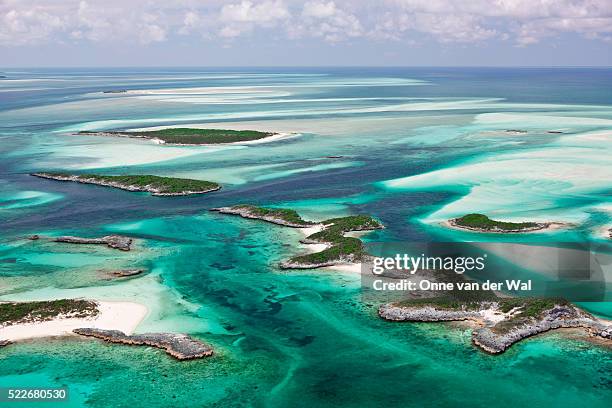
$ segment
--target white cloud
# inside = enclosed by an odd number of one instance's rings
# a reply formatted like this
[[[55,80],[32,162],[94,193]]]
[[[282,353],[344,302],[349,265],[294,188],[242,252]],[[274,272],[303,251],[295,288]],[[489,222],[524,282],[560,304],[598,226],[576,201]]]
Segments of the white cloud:
[[[63,29],[66,25],[64,19],[59,16],[40,10],[33,9],[27,10],[11,9],[0,15],[0,45],[4,44],[21,45],[33,44],[47,40],[53,32]]]
[[[324,41],[335,42],[359,38],[394,40],[405,42],[417,41],[423,37],[429,37],[442,43],[469,43],[489,41],[493,39],[513,42],[525,46],[565,34],[577,35],[594,41],[610,40],[612,36],[612,0],[381,0],[377,2],[362,0],[182,0],[178,1],[158,0],[0,0],[0,46],[16,46],[63,41],[84,42],[127,42],[147,44],[166,41],[177,35],[229,39],[253,34],[259,31],[270,38],[294,40],[308,38],[319,38]]]
[[[194,27],[198,25],[200,21],[200,17],[199,14],[193,11],[188,11],[185,15],[183,22],[185,27]]]
[[[311,37],[320,37],[329,42],[336,42],[344,40],[348,38],[362,36],[365,31],[358,17],[337,6],[334,1],[325,2],[323,1],[309,1],[304,4],[301,14],[301,18],[292,25],[289,29],[290,36],[294,38]]]
[[[394,30],[404,31],[412,30],[431,35],[443,42],[461,42],[480,41],[496,36],[503,38],[512,38],[520,45],[526,45],[538,42],[542,39],[564,33],[576,33],[589,38],[598,38],[612,31],[612,1],[607,0],[432,0],[388,0],[387,4],[392,7],[398,7],[402,12],[403,19],[396,14],[377,24],[375,34],[392,38]],[[410,28],[406,28],[406,21],[410,21]]]
[[[146,44],[164,41],[166,38],[166,30],[163,26],[163,23],[160,22],[161,18],[156,15],[152,14],[144,14],[142,17],[142,21],[139,27],[139,39],[141,43]]]
[[[478,18],[468,14],[463,14],[445,15],[419,12],[413,13],[386,14],[384,17],[370,34],[375,37],[399,40],[405,32],[411,31],[428,34],[443,43],[461,42],[466,43],[480,42],[498,35],[497,29],[484,27],[480,22]]]
[[[250,1],[243,1],[238,4],[225,5],[221,10],[220,17],[222,21],[237,22],[265,23],[288,18],[290,14],[282,1],[278,0],[276,1],[267,1],[257,4]]]
[[[233,38],[238,37],[244,33],[244,32],[252,30],[251,26],[241,28],[237,26],[236,26],[229,25],[224,27],[219,31],[219,35],[224,38]]]
[[[111,14],[109,9],[104,10],[104,13],[98,9],[93,8],[85,1],[80,1],[78,7],[76,14],[76,25],[78,26],[79,38],[86,38],[93,41],[101,41],[108,37],[110,32],[112,32],[112,26],[107,16]]]
[[[302,12],[302,16],[306,17],[325,18],[334,16],[337,12],[335,3],[333,1],[325,2],[310,1],[305,3]]]
[[[219,19],[226,24],[219,30],[219,35],[224,38],[234,38],[250,32],[256,27],[260,27],[273,28],[280,22],[289,18],[290,14],[287,8],[281,0],[271,1],[264,1],[260,3],[255,3],[246,0],[239,3],[226,5],[221,8]]]

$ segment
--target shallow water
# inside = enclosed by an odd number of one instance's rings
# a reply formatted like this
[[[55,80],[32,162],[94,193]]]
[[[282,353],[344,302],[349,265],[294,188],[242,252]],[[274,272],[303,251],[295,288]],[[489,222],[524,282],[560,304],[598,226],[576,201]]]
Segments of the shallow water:
[[[81,296],[112,300],[135,300],[148,304],[151,311],[137,331],[184,331],[211,343],[218,353],[210,359],[178,363],[158,350],[107,345],[93,340],[39,340],[6,347],[0,353],[0,385],[70,386],[72,406],[270,406],[517,406],[608,406],[612,393],[612,361],[610,349],[587,343],[582,336],[557,333],[539,336],[515,345],[502,356],[491,357],[471,347],[469,330],[455,325],[393,324],[376,318],[376,305],[362,303],[359,276],[329,271],[284,272],[275,267],[279,261],[300,251],[298,231],[209,212],[211,207],[245,202],[289,207],[314,220],[353,213],[371,213],[388,227],[367,236],[368,241],[484,240],[481,234],[445,230],[438,221],[470,211],[506,218],[574,222],[573,230],[521,237],[526,242],[585,241],[597,246],[604,241],[601,230],[612,223],[609,151],[612,135],[612,70],[388,69],[270,70],[242,72],[99,70],[58,70],[27,72],[0,82],[0,157],[1,186],[0,299],[23,300]],[[68,130],[155,126],[177,123],[296,132],[301,136],[275,142],[245,146],[203,147],[169,147],[138,140],[74,136]],[[206,179],[223,183],[222,191],[202,196],[163,198],[87,185],[53,182],[26,175],[35,170],[77,170],[114,173],[145,173]],[[40,235],[121,233],[137,238],[135,251],[125,253],[105,248],[78,247],[23,239],[34,232]],[[143,276],[119,281],[106,279],[103,271],[136,266],[148,269]],[[600,302],[582,305],[600,316],[609,317],[612,290],[607,283]],[[101,94],[112,89],[148,90],[126,94]],[[492,234],[487,241],[520,240]]]

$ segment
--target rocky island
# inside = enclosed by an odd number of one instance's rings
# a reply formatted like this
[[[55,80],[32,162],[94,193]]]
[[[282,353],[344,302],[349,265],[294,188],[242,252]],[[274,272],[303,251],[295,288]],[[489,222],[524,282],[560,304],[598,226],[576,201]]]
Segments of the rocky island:
[[[104,340],[108,342],[129,345],[140,345],[149,346],[165,350],[166,353],[179,360],[185,360],[202,358],[211,356],[214,350],[209,346],[184,334],[164,333],[152,333],[129,335],[117,330],[106,330],[91,328],[79,328],[73,330],[74,333],[88,337],[92,337]]]
[[[54,242],[78,244],[106,245],[110,248],[116,249],[124,251],[130,251],[131,245],[133,242],[132,238],[116,235],[110,235],[99,238],[87,238],[72,236],[63,236],[52,238],[53,243]]]
[[[295,210],[259,207],[251,205],[238,205],[236,206],[211,209],[224,214],[231,214],[253,219],[259,219],[276,224],[298,228],[318,227],[317,231],[305,237],[301,242],[307,244],[322,244],[327,247],[321,251],[294,257],[280,264],[281,269],[309,269],[344,264],[360,263],[366,255],[362,241],[358,238],[345,236],[348,232],[367,231],[384,228],[382,224],[368,215],[356,215],[330,219],[317,223],[303,220]]]
[[[126,269],[124,270],[119,270],[113,271],[109,273],[109,276],[117,278],[121,278],[130,277],[142,274],[144,271],[144,269]]]
[[[498,233],[519,233],[539,231],[555,227],[560,227],[565,224],[549,222],[545,223],[533,222],[519,222],[521,223],[499,221],[493,220],[484,214],[472,213],[458,218],[450,219],[446,224],[453,228],[462,229],[479,232]]]
[[[116,188],[134,192],[148,192],[155,196],[181,196],[206,193],[218,190],[222,187],[219,184],[207,181],[169,177],[165,177],[150,175],[102,175],[84,174],[80,175],[74,174],[41,172],[31,174],[34,176],[47,179],[97,185]]]
[[[563,328],[582,328],[592,335],[603,339],[612,340],[612,323],[594,317],[564,299],[527,297],[523,298],[503,298],[491,291],[470,291],[457,289],[444,293],[439,293],[431,297],[407,299],[399,302],[382,304],[377,311],[381,318],[391,321],[426,322],[472,321],[477,325],[472,334],[472,341],[474,345],[491,354],[498,354],[504,352],[513,344],[525,338],[552,330]],[[447,274],[443,274],[445,281],[469,281],[461,275],[452,278]]]
[[[296,211],[290,209],[258,207],[253,205],[242,204],[229,207],[214,208],[210,210],[225,214],[238,215],[244,218],[253,219],[258,219],[279,225],[297,228],[302,228],[316,225],[316,223],[303,220]]]
[[[249,142],[280,135],[276,133],[251,130],[206,129],[190,128],[165,128],[167,129],[135,131],[81,131],[77,133],[78,135],[101,136],[110,136],[148,139],[161,144],[184,145],[201,145]]]

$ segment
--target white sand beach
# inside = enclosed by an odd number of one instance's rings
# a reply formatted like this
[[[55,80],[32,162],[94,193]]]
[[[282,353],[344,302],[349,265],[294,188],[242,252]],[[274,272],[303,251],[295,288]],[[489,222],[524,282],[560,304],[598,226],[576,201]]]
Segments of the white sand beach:
[[[326,267],[323,269],[333,270],[338,272],[342,272],[354,274],[360,274],[362,265],[361,263],[348,263],[346,264],[340,264]],[[311,227],[305,228],[300,228],[299,231],[303,233],[305,237],[313,234],[323,230],[323,224],[318,224]],[[319,252],[329,247],[325,244],[303,244],[310,253]],[[362,235],[369,231],[358,231],[360,232],[355,232],[357,236]],[[354,233],[346,233],[347,236]]]
[[[148,313],[147,307],[140,303],[126,302],[97,301],[99,313],[95,316],[86,318],[65,318],[59,317],[52,320],[32,323],[26,323],[0,327],[0,340],[18,341],[35,338],[74,335],[72,331],[77,328],[92,328],[112,330],[118,330],[131,335],[136,329],[140,322],[145,318]]]
[[[321,224],[317,224],[315,225],[310,227],[304,228],[299,228],[299,231],[303,233],[305,237],[306,237],[321,231],[323,230],[323,225]]]

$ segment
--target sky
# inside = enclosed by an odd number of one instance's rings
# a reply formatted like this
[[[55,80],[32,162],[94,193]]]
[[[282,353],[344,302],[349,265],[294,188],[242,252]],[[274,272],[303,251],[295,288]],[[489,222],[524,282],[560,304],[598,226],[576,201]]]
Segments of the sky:
[[[0,0],[0,67],[99,66],[612,66],[612,0],[310,0],[45,0]]]

